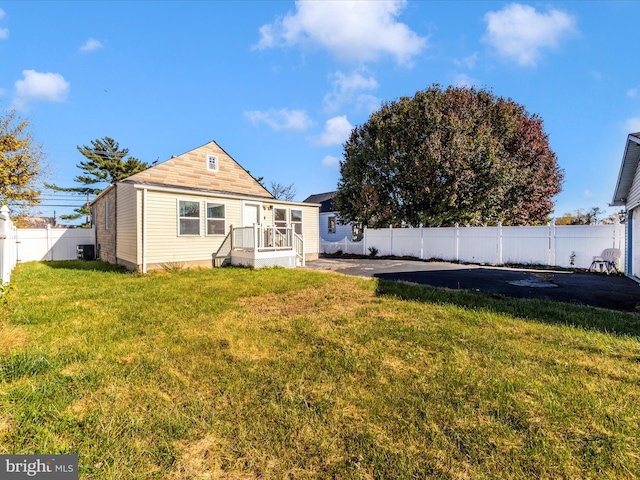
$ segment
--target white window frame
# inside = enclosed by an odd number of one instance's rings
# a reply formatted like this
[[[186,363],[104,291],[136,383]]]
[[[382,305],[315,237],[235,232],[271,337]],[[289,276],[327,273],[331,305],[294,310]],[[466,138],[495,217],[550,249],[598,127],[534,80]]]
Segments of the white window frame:
[[[227,229],[227,211],[226,204],[222,202],[206,201],[205,204],[205,215],[206,229],[205,231],[207,236],[225,236]],[[224,208],[224,216],[221,218],[215,217],[210,220],[222,220],[223,224],[223,229],[222,233],[209,233],[209,221],[208,212],[209,206],[220,206]]]
[[[218,172],[219,168],[219,157],[215,155],[207,155],[207,170],[213,172]]]
[[[333,215],[327,217],[327,233],[331,234],[335,234],[337,231],[337,220],[335,215]]]
[[[280,207],[274,206],[273,215],[273,225],[277,227],[278,228],[282,228],[286,229],[287,226],[288,228],[289,222],[289,210],[285,207]],[[285,212],[285,216],[284,221],[282,220],[277,220],[276,217],[276,210],[282,210]]]
[[[292,207],[289,212],[289,216],[290,224],[293,228],[294,232],[298,234],[298,235],[302,235],[303,233],[303,210],[300,208],[293,209]],[[300,221],[294,221],[293,218],[293,214],[291,213],[295,210],[300,212]],[[300,224],[300,232],[296,232],[296,225]]]
[[[177,199],[177,232],[178,236],[193,237],[197,237],[202,235],[202,200],[186,199]],[[198,204],[198,233],[182,233],[180,228],[181,220],[195,220],[195,217],[180,217],[180,206],[181,202],[185,202],[194,203]]]

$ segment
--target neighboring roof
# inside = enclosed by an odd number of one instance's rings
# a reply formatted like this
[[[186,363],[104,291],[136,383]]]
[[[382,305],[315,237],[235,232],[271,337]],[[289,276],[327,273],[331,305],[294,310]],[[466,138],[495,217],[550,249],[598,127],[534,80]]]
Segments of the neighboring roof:
[[[337,191],[311,195],[304,200],[303,203],[315,203],[321,205],[320,209],[320,213],[330,212],[334,212],[333,203],[333,199],[337,193]]]
[[[625,205],[637,170],[640,159],[640,132],[628,135],[625,149],[619,174],[614,194],[613,200],[610,206],[620,206]]]

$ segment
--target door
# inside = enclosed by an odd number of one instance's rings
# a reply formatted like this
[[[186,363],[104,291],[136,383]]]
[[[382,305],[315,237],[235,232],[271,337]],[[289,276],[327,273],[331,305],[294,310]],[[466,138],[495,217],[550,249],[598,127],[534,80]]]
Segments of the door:
[[[243,207],[243,227],[252,226],[255,224],[261,224],[259,215],[260,211],[260,205],[256,204],[251,204],[245,203]]]

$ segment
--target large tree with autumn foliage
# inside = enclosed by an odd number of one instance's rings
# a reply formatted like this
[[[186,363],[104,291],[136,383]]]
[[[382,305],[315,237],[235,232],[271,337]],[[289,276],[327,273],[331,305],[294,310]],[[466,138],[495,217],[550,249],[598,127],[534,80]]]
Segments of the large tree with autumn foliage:
[[[553,209],[553,197],[561,191],[563,173],[551,148],[540,117],[529,114],[525,108],[512,100],[495,96],[491,91],[469,87],[450,87],[443,89],[437,84],[412,96],[386,103],[362,125],[355,127],[344,147],[344,157],[340,165],[341,176],[334,204],[342,222],[377,228],[402,225],[449,226],[454,224],[487,225],[500,222],[504,225],[534,225],[546,222]]]
[[[44,156],[41,146],[35,143],[28,127],[28,120],[20,119],[13,110],[0,116],[0,203],[9,205],[12,212],[20,211],[38,204],[40,195],[39,186],[40,176],[42,172]]]

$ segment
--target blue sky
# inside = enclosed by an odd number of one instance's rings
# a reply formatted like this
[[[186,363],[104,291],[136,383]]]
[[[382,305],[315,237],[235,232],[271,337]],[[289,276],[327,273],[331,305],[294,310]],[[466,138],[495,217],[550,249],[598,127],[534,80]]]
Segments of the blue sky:
[[[0,109],[16,109],[21,117],[29,120],[35,139],[44,146],[50,168],[48,183],[74,187],[73,178],[81,172],[75,166],[84,159],[75,147],[109,135],[145,162],[162,161],[214,140],[253,175],[286,185],[294,183],[299,202],[309,195],[336,189],[342,146],[353,126],[361,124],[383,103],[428,88],[432,83],[475,85],[511,98],[543,118],[550,142],[566,175],[563,192],[556,198],[556,215],[580,208],[607,207],[612,197],[628,132],[640,131],[640,65],[633,58],[633,42],[640,15],[640,1],[561,1],[547,2],[327,0],[303,1],[20,1],[0,1]],[[69,213],[62,198],[44,201],[42,214]]]

